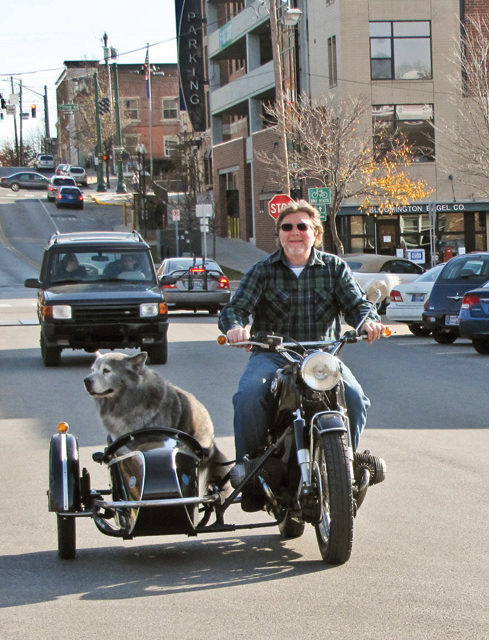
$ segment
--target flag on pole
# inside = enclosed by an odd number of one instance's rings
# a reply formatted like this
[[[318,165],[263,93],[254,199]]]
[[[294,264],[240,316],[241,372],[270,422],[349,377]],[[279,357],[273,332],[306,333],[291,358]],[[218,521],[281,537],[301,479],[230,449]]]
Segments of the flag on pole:
[[[146,91],[147,99],[151,98],[150,97],[150,77],[149,56],[149,45],[147,48],[145,60],[144,67],[146,86]]]

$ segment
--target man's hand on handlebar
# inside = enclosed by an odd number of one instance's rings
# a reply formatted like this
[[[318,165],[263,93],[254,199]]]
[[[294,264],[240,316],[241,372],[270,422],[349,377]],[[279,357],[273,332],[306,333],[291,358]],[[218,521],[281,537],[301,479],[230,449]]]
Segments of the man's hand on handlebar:
[[[248,327],[237,327],[232,329],[231,329],[226,333],[227,339],[229,344],[233,344],[239,342],[244,342],[250,340],[250,333]],[[251,349],[251,345],[240,345],[239,349],[240,348],[244,348],[248,351],[252,350]]]
[[[368,336],[366,339],[368,343],[371,343],[383,336],[386,329],[385,325],[379,322],[371,321],[367,321],[359,328],[359,334],[364,333]]]

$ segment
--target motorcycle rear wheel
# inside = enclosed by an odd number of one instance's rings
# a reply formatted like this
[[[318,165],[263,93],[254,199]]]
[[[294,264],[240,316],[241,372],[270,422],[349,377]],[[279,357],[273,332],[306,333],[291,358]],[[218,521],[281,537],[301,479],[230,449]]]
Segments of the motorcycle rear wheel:
[[[322,558],[327,564],[343,564],[350,558],[353,540],[353,524],[354,514],[352,488],[351,467],[348,455],[347,437],[345,433],[333,431],[320,434],[316,432],[313,453],[313,476],[315,480],[320,510],[320,516],[318,521],[315,525],[317,541]]]

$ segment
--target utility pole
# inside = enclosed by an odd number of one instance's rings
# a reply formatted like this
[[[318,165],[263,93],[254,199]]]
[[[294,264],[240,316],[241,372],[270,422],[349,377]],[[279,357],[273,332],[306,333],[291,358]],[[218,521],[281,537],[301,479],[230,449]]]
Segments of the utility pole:
[[[17,162],[18,166],[20,166],[19,150],[17,127],[16,115],[14,111],[14,119],[13,117],[14,125],[14,131],[15,147]],[[11,92],[13,96],[14,94],[14,87],[13,78],[11,75]],[[15,104],[14,107],[15,109]]]
[[[288,165],[288,156],[287,139],[285,125],[285,113],[282,58],[281,55],[282,31],[279,27],[277,17],[277,4],[276,0],[269,0],[270,27],[273,46],[273,55],[275,82],[276,101],[279,114],[279,120],[278,125],[280,142],[279,143],[280,149],[279,154],[284,160],[286,169],[281,190],[289,196],[290,191],[290,185]]]
[[[19,119],[20,117],[19,124],[19,165],[23,167],[23,155],[24,157],[23,148],[23,119],[22,96],[22,79],[19,82]]]
[[[117,182],[116,193],[125,193],[126,189],[123,180],[122,151],[122,140],[120,120],[119,97],[118,77],[117,62],[113,62],[114,70],[114,87],[115,105],[114,103],[116,120],[117,149]]]
[[[50,130],[49,123],[48,100],[47,87],[48,86],[44,85],[44,110],[45,128],[45,132],[46,144],[49,140],[50,145]],[[50,147],[45,151],[51,151]]]

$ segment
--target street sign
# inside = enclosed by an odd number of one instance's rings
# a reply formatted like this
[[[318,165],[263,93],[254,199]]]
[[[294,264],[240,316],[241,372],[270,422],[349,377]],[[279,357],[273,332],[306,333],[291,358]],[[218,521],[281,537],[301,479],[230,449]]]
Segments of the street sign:
[[[285,194],[275,194],[269,202],[268,209],[269,214],[275,219],[277,219],[279,215],[282,208],[293,201],[293,200],[289,195]]]
[[[68,103],[64,104],[58,105],[58,109],[61,111],[68,112],[73,112],[76,108],[77,110],[77,105],[71,103]]]
[[[200,221],[200,231],[203,232],[209,232],[209,229],[208,218],[202,218]]]
[[[172,216],[172,220],[173,222],[177,222],[180,221],[180,209],[172,209],[171,212]]]
[[[207,218],[212,217],[213,213],[213,211],[212,204],[197,204],[196,207],[196,217],[203,218]]]
[[[317,207],[317,205],[326,205],[331,204],[331,195],[330,188],[326,187],[316,187],[308,189],[308,195],[310,204]]]

